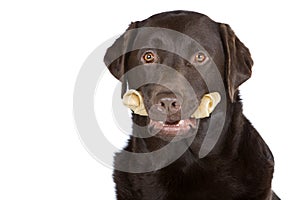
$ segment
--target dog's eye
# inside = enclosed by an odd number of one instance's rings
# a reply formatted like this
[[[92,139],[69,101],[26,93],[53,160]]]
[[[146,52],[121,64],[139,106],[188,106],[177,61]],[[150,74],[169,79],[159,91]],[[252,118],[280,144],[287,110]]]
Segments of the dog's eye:
[[[200,53],[197,53],[195,57],[195,61],[199,63],[204,63],[205,62],[207,58],[205,54],[202,52],[198,52]]]
[[[153,63],[154,62],[156,58],[154,53],[149,51],[150,52],[146,52],[143,56],[142,58],[145,63]]]

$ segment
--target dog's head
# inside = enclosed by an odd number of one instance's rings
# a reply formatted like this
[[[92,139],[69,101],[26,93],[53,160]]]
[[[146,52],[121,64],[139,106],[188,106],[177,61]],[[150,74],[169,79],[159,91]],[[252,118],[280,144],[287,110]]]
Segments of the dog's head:
[[[191,117],[199,105],[201,98],[214,87],[214,82],[221,77],[221,82],[225,86],[226,96],[222,101],[228,101],[227,105],[238,101],[238,87],[251,76],[251,68],[253,63],[249,51],[237,37],[228,25],[214,22],[206,16],[198,13],[183,11],[174,11],[155,15],[143,21],[132,23],[124,34],[118,38],[114,44],[107,51],[104,61],[113,75],[123,83],[122,95],[129,89],[134,89],[139,91],[143,97],[146,110],[149,115],[148,117],[138,116],[147,119],[149,131],[163,137],[181,134],[188,134],[190,130],[196,128],[197,120]],[[219,90],[217,87],[212,90]]]

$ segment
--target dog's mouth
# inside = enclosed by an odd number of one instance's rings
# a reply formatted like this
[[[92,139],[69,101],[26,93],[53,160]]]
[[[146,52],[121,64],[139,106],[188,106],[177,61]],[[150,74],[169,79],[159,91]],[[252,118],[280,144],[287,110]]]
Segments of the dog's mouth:
[[[150,121],[148,125],[148,128],[152,134],[152,135],[156,134],[163,135],[171,136],[184,135],[188,133],[192,130],[195,130],[197,127],[197,120],[194,118],[190,118],[186,119],[182,119],[178,121],[171,122],[165,121],[157,121],[150,119]]]

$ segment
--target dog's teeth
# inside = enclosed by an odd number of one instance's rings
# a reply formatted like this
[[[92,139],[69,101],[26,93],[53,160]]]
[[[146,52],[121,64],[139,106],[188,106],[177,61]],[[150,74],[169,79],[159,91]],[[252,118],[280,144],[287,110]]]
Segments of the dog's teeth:
[[[160,125],[161,124],[165,123],[163,121],[159,121]]]
[[[184,122],[184,120],[180,120],[178,124],[178,125],[182,125]]]

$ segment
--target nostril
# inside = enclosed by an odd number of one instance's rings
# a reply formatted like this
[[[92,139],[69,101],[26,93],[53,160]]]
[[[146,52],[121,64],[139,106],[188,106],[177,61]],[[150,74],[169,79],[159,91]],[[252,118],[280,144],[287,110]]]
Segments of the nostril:
[[[160,99],[159,104],[158,104],[161,109],[166,111],[170,113],[174,113],[178,112],[181,108],[181,105],[179,101],[175,98],[171,98],[167,97],[168,98],[164,98]]]
[[[179,102],[176,101],[172,102],[171,106],[172,104],[172,108],[173,106],[174,108],[178,107],[178,103]]]
[[[158,112],[159,112],[162,114],[172,115],[181,111],[183,101],[182,100],[181,95],[176,95],[173,93],[158,93],[153,100],[153,104],[157,111]]]

